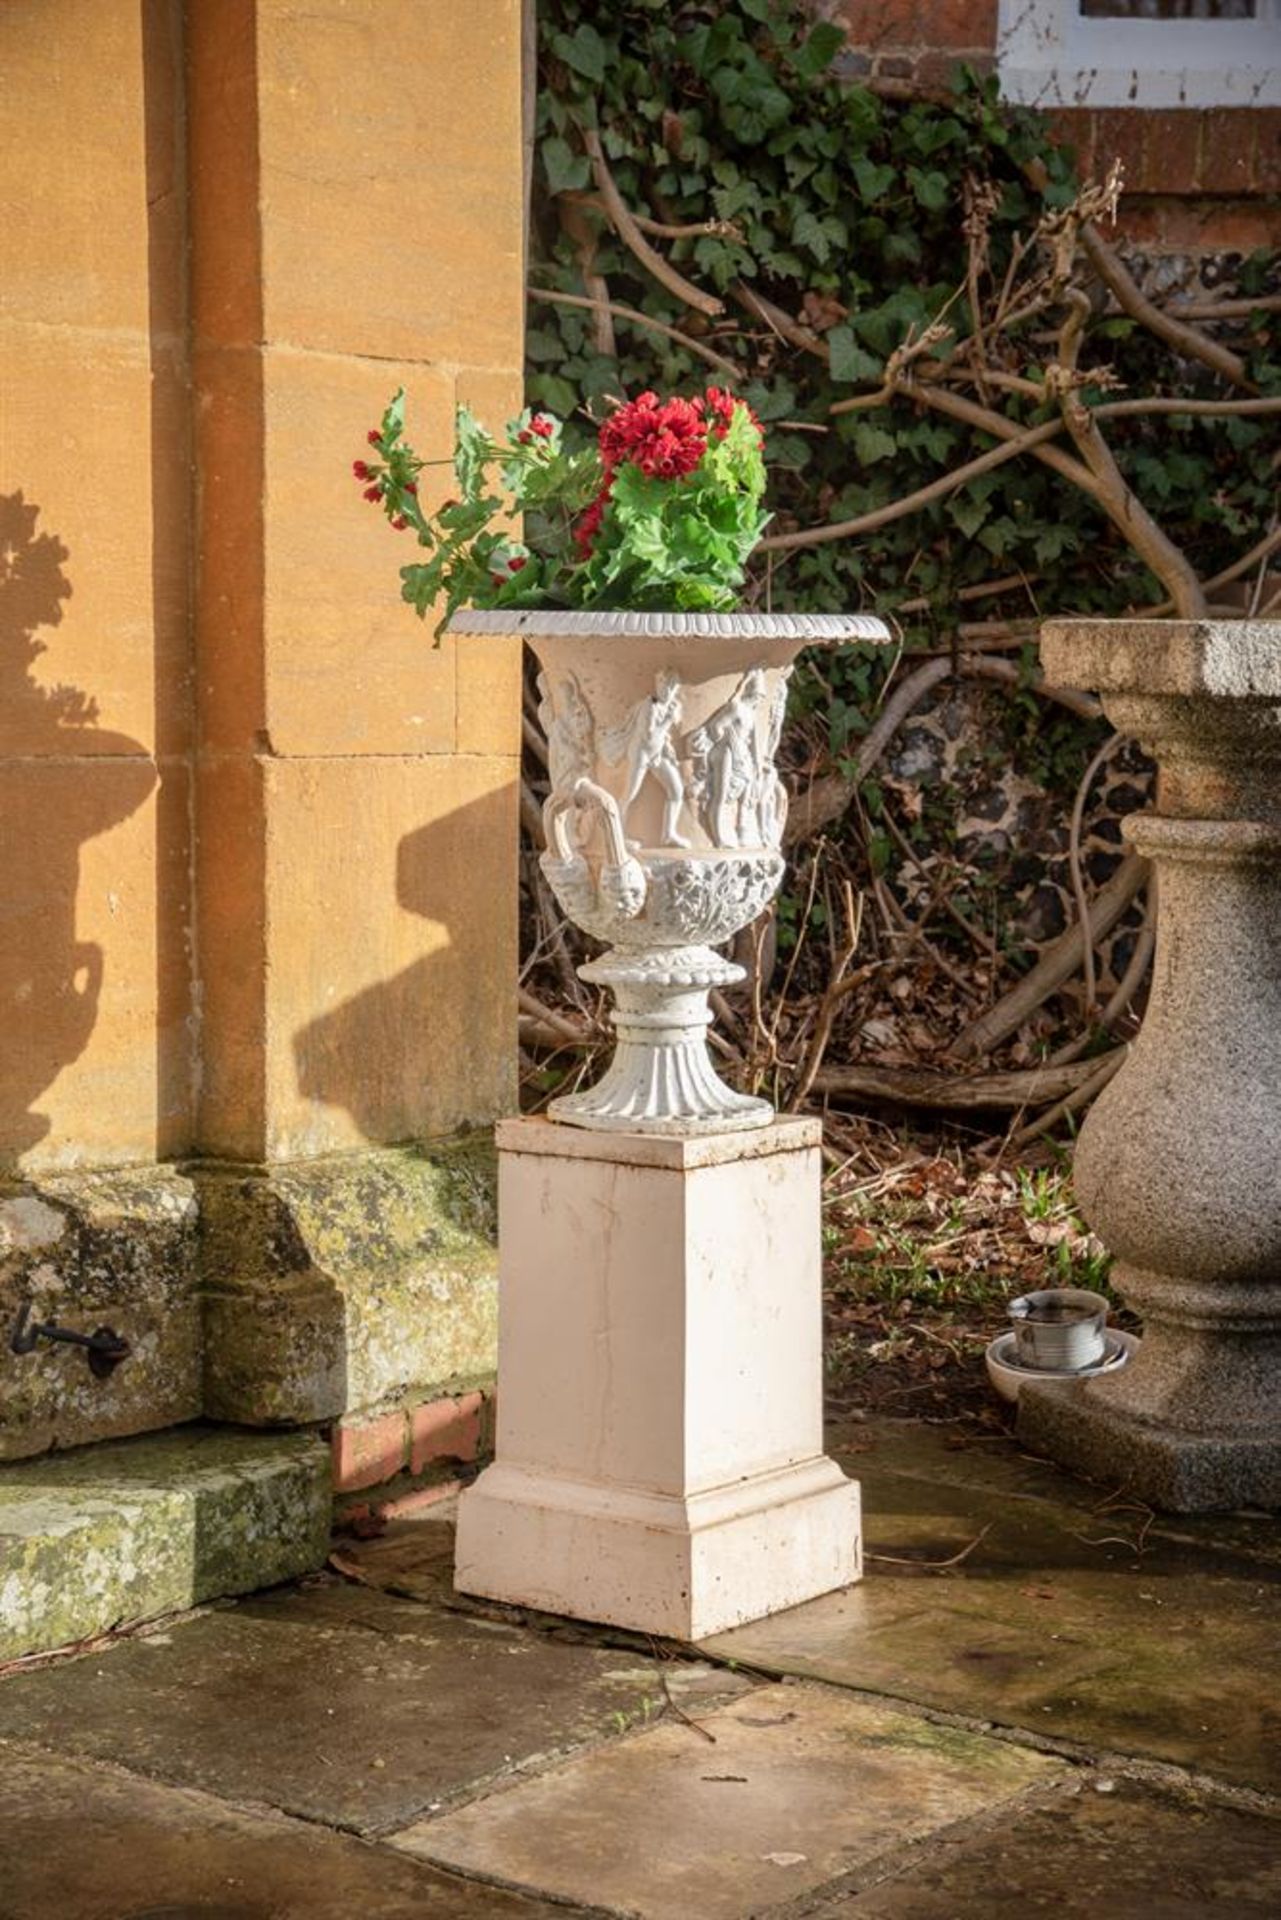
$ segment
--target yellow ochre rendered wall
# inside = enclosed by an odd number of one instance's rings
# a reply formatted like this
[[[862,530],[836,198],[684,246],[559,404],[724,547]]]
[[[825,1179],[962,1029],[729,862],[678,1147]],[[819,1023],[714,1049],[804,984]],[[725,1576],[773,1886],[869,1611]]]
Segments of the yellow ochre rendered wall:
[[[516,775],[519,657],[509,643],[430,644],[430,634],[398,600],[396,569],[412,553],[361,500],[349,467],[396,384],[409,388],[411,431],[424,454],[446,454],[458,398],[497,423],[519,407],[522,349],[520,0],[69,0],[6,0],[0,32],[0,1171],[140,1163],[190,1152],[251,1161],[288,1159],[435,1134],[514,1104]]]

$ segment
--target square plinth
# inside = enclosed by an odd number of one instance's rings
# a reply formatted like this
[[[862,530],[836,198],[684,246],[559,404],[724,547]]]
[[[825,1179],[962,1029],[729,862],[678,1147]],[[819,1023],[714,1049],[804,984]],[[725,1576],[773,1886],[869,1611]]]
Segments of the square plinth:
[[[512,1121],[499,1126],[500,1307],[497,1460],[461,1501],[456,1584],[466,1592],[690,1639],[778,1610],[855,1580],[860,1572],[858,1491],[823,1454],[818,1128],[813,1122],[781,1121],[754,1133],[693,1138],[593,1134],[541,1121]]]

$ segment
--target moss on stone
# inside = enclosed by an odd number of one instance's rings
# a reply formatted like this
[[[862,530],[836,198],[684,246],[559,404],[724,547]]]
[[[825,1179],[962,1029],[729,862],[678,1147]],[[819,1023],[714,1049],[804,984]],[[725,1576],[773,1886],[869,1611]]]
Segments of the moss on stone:
[[[151,1167],[107,1172],[74,1172],[0,1186],[0,1324],[7,1333],[25,1302],[37,1319],[55,1319],[82,1332],[107,1324],[131,1341],[130,1358],[105,1380],[92,1375],[82,1351],[42,1342],[30,1355],[3,1355],[3,1391],[0,1395],[0,1459],[17,1459],[55,1448],[172,1425],[200,1414],[199,1311],[196,1271],[196,1197],[193,1182],[173,1168]]]
[[[264,1424],[316,1421],[383,1404],[428,1386],[444,1390],[492,1371],[496,1334],[495,1158],[488,1136],[470,1136],[437,1145],[386,1150],[247,1172],[239,1168],[201,1168],[207,1411],[218,1417]]]
[[[66,1644],[121,1622],[140,1620],[276,1583],[321,1566],[327,1552],[331,1507],[329,1450],[312,1435],[254,1435],[194,1425],[166,1435],[111,1443],[12,1467],[0,1483],[0,1659]]]

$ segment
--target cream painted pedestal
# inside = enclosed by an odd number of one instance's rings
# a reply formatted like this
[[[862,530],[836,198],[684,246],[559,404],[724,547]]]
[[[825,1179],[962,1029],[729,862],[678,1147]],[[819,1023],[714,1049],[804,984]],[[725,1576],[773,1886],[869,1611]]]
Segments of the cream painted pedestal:
[[[796,1604],[861,1577],[859,1489],[823,1454],[818,1124],[781,1120],[755,1132],[687,1138],[585,1131],[525,1118],[499,1125],[500,1304],[497,1460],[461,1499],[455,1584],[465,1592],[692,1641]]]

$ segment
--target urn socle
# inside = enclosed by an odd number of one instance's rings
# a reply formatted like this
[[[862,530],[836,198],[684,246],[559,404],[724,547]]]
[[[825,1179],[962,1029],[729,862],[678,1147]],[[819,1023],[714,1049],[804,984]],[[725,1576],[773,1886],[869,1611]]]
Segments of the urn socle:
[[[781,846],[788,799],[775,765],[793,661],[805,646],[889,641],[888,629],[877,617],[781,614],[467,611],[453,617],[452,632],[521,635],[539,659],[540,717],[547,737],[551,790],[545,803],[542,871],[565,914],[608,950],[579,970],[583,979],[612,989],[618,1049],[600,1082],[551,1103],[552,1119],[600,1131],[700,1134],[765,1127],[774,1117],[769,1102],[731,1090],[717,1075],[708,1052],[709,990],[741,981],[744,969],[713,951],[759,915],[779,888],[785,866]]]

